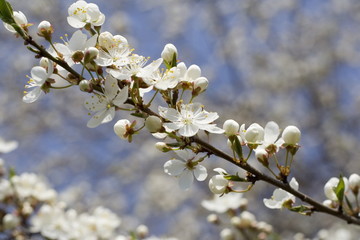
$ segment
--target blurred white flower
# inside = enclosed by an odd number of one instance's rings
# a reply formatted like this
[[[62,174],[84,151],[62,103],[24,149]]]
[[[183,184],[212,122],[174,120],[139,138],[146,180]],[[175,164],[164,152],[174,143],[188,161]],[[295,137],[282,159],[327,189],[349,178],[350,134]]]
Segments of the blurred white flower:
[[[224,169],[220,168],[216,168],[213,170],[219,173],[219,174],[212,177],[209,182],[209,189],[215,194],[223,194],[226,190],[228,186],[229,182],[229,180],[225,179],[224,176],[228,174],[227,173]]]
[[[179,177],[179,185],[183,190],[189,189],[193,182],[194,176],[199,181],[204,181],[207,176],[207,171],[205,167],[197,163],[195,159],[196,154],[190,150],[185,149],[181,150],[174,151],[182,160],[174,159],[167,161],[164,165],[164,171],[171,176]]]
[[[4,139],[0,137],[0,153],[8,153],[14,150],[18,147],[18,142],[16,141],[7,141]]]
[[[238,193],[230,193],[219,197],[218,195],[214,195],[213,199],[211,200],[202,200],[201,205],[205,208],[210,211],[213,211],[219,213],[223,213],[230,209],[234,209],[235,210],[242,206],[247,205],[248,201],[248,200],[242,197],[242,194]]]
[[[263,199],[265,206],[271,209],[280,209],[284,207],[286,205],[290,203],[290,205],[295,202],[295,196],[282,189],[278,188],[280,189],[276,189],[273,193],[273,196],[269,199]],[[295,178],[292,178],[290,182],[290,187],[296,190],[300,189],[299,188],[299,185]]]

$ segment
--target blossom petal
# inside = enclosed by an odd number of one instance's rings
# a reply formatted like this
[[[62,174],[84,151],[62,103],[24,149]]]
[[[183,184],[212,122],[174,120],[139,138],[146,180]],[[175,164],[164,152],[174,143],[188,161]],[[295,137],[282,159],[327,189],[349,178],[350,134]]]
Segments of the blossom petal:
[[[128,91],[129,87],[127,86],[124,87],[124,88],[120,90],[120,91],[113,101],[113,104],[119,107],[120,107],[120,105],[124,104],[126,101],[129,95],[129,89]]]
[[[83,22],[81,21],[77,18],[70,16],[68,18],[67,16],[67,21],[69,25],[75,28],[83,28],[86,24],[86,22]]]
[[[200,165],[197,165],[194,170],[194,174],[195,178],[199,181],[204,181],[207,177],[207,170],[204,166]]]
[[[193,182],[194,178],[192,171],[185,169],[181,175],[180,174],[179,182],[179,186],[182,188],[180,189],[186,190],[190,188]]]
[[[163,107],[159,106],[158,109],[158,111],[160,115],[161,116],[173,122],[175,121],[179,121],[180,116],[179,115],[178,111],[175,110],[175,109]]]
[[[34,102],[42,96],[44,95],[44,93],[41,89],[40,87],[37,87],[35,88],[29,92],[24,96],[23,97],[23,102],[27,103],[31,103]]]
[[[114,118],[115,113],[115,109],[116,108],[112,107],[111,108],[103,110],[103,111],[98,112],[88,121],[87,126],[87,127],[92,128],[94,128],[100,125],[101,124],[106,123],[110,121]]]
[[[194,152],[188,149],[182,149],[184,150],[179,150],[175,151],[175,155],[176,154],[182,159],[186,161],[194,158],[197,155]]]
[[[293,177],[290,182],[290,185],[293,189],[298,190],[299,189],[299,185],[295,178]]]
[[[216,124],[208,124],[206,125],[198,125],[200,129],[205,130],[211,133],[220,134],[224,133],[225,132],[222,128],[216,127]]]
[[[31,73],[32,79],[36,81],[38,84],[42,84],[47,80],[48,76],[48,75],[46,71],[43,67],[37,66],[36,66],[31,69]]]
[[[196,135],[199,130],[199,127],[195,125],[191,124],[185,124],[184,126],[179,129],[179,134],[185,137],[191,137],[195,135]]]
[[[265,133],[264,137],[264,141],[268,143],[274,143],[277,139],[280,133],[280,130],[278,124],[273,121],[271,121],[267,123],[264,130]]]
[[[71,38],[68,43],[68,47],[71,51],[84,50],[86,41],[87,40],[87,36],[80,31],[82,30],[76,30],[78,31],[74,32]]]
[[[166,131],[168,132],[172,132],[177,130],[183,127],[185,125],[181,123],[164,123],[163,125]]]
[[[104,96],[100,95],[92,95],[92,96],[86,99],[84,103],[86,110],[87,108],[90,112],[91,111],[95,112],[105,110],[107,106],[107,102]]]
[[[175,159],[167,161],[164,165],[164,169],[165,173],[166,173],[171,176],[177,176],[181,174],[186,168],[185,162],[184,162],[180,160]]]
[[[273,200],[274,199],[263,199],[264,205],[269,208],[272,209],[281,209],[282,207],[281,203]]]
[[[105,94],[108,100],[111,101],[114,99],[119,89],[118,82],[113,76],[109,74],[109,75],[106,76],[105,81]]]

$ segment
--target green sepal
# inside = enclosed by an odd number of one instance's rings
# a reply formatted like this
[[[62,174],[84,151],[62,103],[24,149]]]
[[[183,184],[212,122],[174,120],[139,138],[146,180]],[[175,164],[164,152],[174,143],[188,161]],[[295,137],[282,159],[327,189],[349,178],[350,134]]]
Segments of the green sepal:
[[[237,136],[235,135],[231,136],[229,138],[230,142],[231,140],[233,150],[235,151],[238,156],[242,161],[243,158],[242,147],[240,142]]]
[[[171,67],[170,68],[178,66],[177,65],[177,55],[174,51],[173,57],[171,63]]]
[[[228,180],[239,182],[247,182],[249,181],[244,178],[239,177],[237,172],[236,175],[224,175],[223,177]]]
[[[340,205],[342,205],[342,204],[344,197],[345,185],[342,175],[340,175],[339,180],[339,182],[337,186],[333,188],[334,191],[336,195]]]
[[[297,206],[289,208],[289,210],[294,211],[292,212],[296,212],[303,215],[310,216],[313,212],[312,208],[308,206],[302,205],[298,205],[300,206]]]

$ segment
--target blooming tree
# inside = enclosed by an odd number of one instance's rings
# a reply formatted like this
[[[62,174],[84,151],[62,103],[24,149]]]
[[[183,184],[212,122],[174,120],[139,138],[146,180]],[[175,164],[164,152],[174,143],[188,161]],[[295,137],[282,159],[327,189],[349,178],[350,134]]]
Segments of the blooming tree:
[[[153,61],[135,52],[126,37],[101,30],[106,18],[96,4],[78,1],[69,6],[67,20],[70,26],[76,29],[71,38],[63,44],[53,42],[52,36],[55,30],[52,24],[46,20],[38,24],[38,34],[47,45],[46,47],[28,33],[29,25],[25,14],[19,11],[13,11],[10,3],[4,0],[0,0],[0,16],[7,30],[23,39],[28,49],[40,59],[39,66],[32,67],[30,80],[24,88],[33,88],[24,94],[23,101],[29,103],[49,97],[50,93],[59,89],[76,88],[89,95],[84,104],[91,117],[87,124],[88,128],[95,128],[102,124],[110,123],[118,113],[125,117],[114,124],[114,131],[117,136],[131,142],[140,131],[147,131],[162,141],[155,144],[157,149],[169,155],[168,160],[164,165],[164,172],[178,179],[180,187],[185,190],[190,189],[194,180],[205,181],[209,175],[205,164],[211,155],[232,164],[235,168],[228,171],[218,167],[213,170],[219,174],[211,176],[208,184],[211,192],[222,197],[215,200],[220,207],[211,207],[211,203],[203,201],[203,206],[209,210],[223,213],[231,209],[237,209],[245,206],[237,197],[253,188],[257,182],[262,181],[277,188],[271,197],[263,199],[264,206],[273,209],[285,209],[309,216],[317,212],[330,215],[355,225],[360,225],[358,194],[360,178],[357,174],[352,174],[348,181],[347,177],[331,178],[323,187],[327,199],[322,203],[301,192],[297,181],[292,175],[295,170],[293,164],[295,156],[300,149],[301,132],[298,127],[292,125],[286,126],[282,132],[279,125],[272,120],[263,127],[257,123],[252,123],[248,128],[234,120],[226,120],[221,129],[215,121],[220,117],[216,112],[206,111],[212,109],[198,102],[198,97],[206,92],[209,82],[202,74],[199,66],[191,65],[187,68],[185,63],[179,61],[179,54],[176,47],[172,44],[165,45],[160,58]],[[38,235],[50,239],[115,239],[115,229],[120,225],[120,219],[109,210],[102,207],[96,208],[91,214],[87,213],[79,214],[56,199],[56,192],[48,187],[35,175],[28,173],[18,175],[10,171],[8,178],[2,178],[1,191],[2,201],[12,207],[5,208],[2,218],[3,228],[12,236],[27,236]],[[267,237],[273,231],[269,224],[256,221],[255,216],[244,210],[240,215],[231,217],[231,224],[239,229],[248,228]],[[221,149],[210,142],[216,137],[228,142],[228,149]],[[220,234],[223,239],[235,239],[236,235],[229,228],[224,228]],[[144,227],[133,238],[146,238]],[[217,216],[209,216],[209,222],[218,223]],[[137,121],[131,121],[125,118],[129,115],[136,117]],[[128,236],[118,235],[116,239],[123,239]],[[154,99],[162,101],[157,107]]]

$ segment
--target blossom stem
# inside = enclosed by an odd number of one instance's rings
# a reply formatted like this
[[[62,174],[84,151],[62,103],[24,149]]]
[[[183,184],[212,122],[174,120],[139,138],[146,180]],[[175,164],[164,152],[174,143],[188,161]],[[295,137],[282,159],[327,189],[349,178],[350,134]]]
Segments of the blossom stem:
[[[56,87],[50,86],[51,89],[65,89],[70,87],[74,85],[72,85],[71,84],[66,86],[60,87]]]
[[[356,218],[357,217],[350,216],[336,210],[337,209],[332,209],[315,200],[301,192],[291,188],[289,184],[270,177],[254,168],[246,162],[234,162],[232,157],[225,153],[208,143],[203,141],[197,137],[193,137],[193,141],[197,143],[203,147],[209,154],[213,154],[245,170],[254,175],[254,182],[261,180],[266,182],[272,185],[282,189],[292,194],[304,202],[309,203],[312,207],[312,212],[320,212],[331,215],[338,218],[343,220],[350,224],[360,225],[360,219]]]
[[[150,103],[146,104],[146,107],[149,107],[154,99],[155,99],[156,96],[159,91],[160,90],[156,90],[155,94],[153,96],[149,102]]]
[[[249,159],[253,151],[253,149],[250,149],[250,150],[247,157],[246,156],[245,162]]]
[[[273,172],[269,166],[266,166],[266,167],[276,179],[277,178],[279,177]]]
[[[286,153],[286,158],[285,167],[287,167],[288,163],[289,150],[287,148]]]

